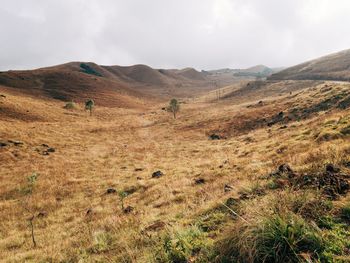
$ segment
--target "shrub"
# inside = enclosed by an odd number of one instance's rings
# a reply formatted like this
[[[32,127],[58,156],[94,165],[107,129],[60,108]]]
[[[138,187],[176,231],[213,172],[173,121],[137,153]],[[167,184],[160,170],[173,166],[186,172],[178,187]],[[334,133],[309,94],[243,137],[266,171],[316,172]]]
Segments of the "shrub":
[[[92,111],[95,105],[94,100],[92,99],[88,99],[89,100],[86,100],[85,104],[85,108],[87,111],[88,109],[90,113],[90,117],[92,115]]]

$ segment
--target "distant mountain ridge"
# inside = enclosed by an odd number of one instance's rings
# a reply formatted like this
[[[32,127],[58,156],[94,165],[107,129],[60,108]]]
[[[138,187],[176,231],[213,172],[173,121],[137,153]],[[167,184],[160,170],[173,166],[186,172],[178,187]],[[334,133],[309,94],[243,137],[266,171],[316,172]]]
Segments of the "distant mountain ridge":
[[[226,75],[230,74],[236,77],[243,77],[260,78],[264,78],[269,76],[279,71],[281,69],[279,68],[275,68],[277,69],[270,68],[264,65],[257,65],[252,67],[244,69],[233,69],[227,68],[216,70],[212,70],[209,71],[208,70],[209,74],[221,75],[227,74]]]

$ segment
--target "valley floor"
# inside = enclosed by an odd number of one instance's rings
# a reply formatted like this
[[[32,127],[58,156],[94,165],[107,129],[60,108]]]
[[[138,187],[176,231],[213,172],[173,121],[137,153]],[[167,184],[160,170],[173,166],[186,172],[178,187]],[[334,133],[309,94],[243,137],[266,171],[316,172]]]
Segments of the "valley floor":
[[[299,252],[287,258],[292,262],[294,257],[300,260],[349,260],[350,244],[345,242],[350,237],[348,217],[340,215],[343,208],[350,205],[350,196],[338,191],[335,198],[323,195],[322,189],[302,188],[282,176],[278,179],[267,176],[282,164],[289,164],[292,170],[299,174],[323,173],[326,163],[340,167],[346,181],[349,173],[350,131],[350,111],[345,107],[334,107],[346,99],[350,90],[350,84],[328,82],[308,88],[264,98],[259,97],[238,103],[232,97],[216,102],[184,101],[177,119],[160,109],[166,105],[151,106],[148,110],[130,110],[97,106],[91,117],[79,105],[73,110],[64,109],[62,103],[52,100],[40,100],[0,91],[5,97],[0,98],[0,259],[5,262],[218,262],[252,261],[260,252],[256,241],[250,253],[245,250],[251,240],[246,233],[251,225],[258,224],[267,215],[283,217],[291,214],[307,226],[317,224],[316,231],[322,237],[323,247]],[[226,242],[230,233],[241,233],[245,244],[238,244],[227,249]],[[317,221],[317,216],[332,221],[339,234],[330,226],[325,231]],[[303,209],[292,210],[302,201],[301,208],[310,209],[319,215],[304,215]],[[211,134],[219,135],[220,140],[209,140]],[[328,248],[331,235],[336,247]],[[158,178],[151,175],[157,171],[164,173]],[[325,209],[318,199],[332,207]],[[343,95],[334,102],[334,96]],[[332,106],[326,101],[333,98]],[[310,199],[316,201],[308,207]],[[34,232],[35,246],[32,239]]]

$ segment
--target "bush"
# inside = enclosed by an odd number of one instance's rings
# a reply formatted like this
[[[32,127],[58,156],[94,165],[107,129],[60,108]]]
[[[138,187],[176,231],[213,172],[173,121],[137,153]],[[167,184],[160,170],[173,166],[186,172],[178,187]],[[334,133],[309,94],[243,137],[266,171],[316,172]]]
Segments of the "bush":
[[[305,261],[305,254],[312,260],[317,260],[324,249],[324,242],[318,230],[310,226],[300,217],[294,214],[282,215],[272,215],[253,222],[255,223],[244,222],[235,225],[228,235],[226,239],[219,243],[218,250],[219,258],[219,262],[300,262]]]

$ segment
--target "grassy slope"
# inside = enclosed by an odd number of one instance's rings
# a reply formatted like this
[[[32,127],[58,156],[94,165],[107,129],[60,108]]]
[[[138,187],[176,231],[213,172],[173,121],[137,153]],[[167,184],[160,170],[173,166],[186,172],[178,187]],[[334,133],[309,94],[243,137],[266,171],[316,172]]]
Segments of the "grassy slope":
[[[261,178],[282,163],[288,163],[300,172],[321,169],[326,162],[339,163],[346,161],[350,146],[347,135],[339,132],[348,125],[349,110],[332,109],[313,113],[298,121],[291,121],[286,129],[281,130],[282,122],[268,128],[265,124],[250,125],[262,117],[268,119],[278,113],[295,107],[306,108],[318,103],[328,97],[349,90],[349,84],[327,84],[330,89],[322,84],[298,93],[264,98],[263,106],[256,106],[261,97],[255,97],[254,101],[237,104],[233,98],[217,103],[191,102],[184,104],[177,120],[171,119],[168,113],[160,110],[161,104],[145,110],[133,110],[97,107],[92,117],[82,110],[82,104],[77,110],[69,111],[62,108],[62,103],[50,100],[44,101],[12,94],[4,89],[0,90],[7,98],[1,98],[0,110],[5,109],[0,116],[0,141],[19,140],[23,142],[21,146],[10,145],[0,148],[1,173],[0,204],[0,258],[9,262],[77,262],[82,259],[86,262],[149,262],[154,252],[162,248],[163,239],[159,240],[167,232],[192,230],[193,223],[203,226],[203,219],[210,231],[205,232],[205,243],[200,247],[211,246],[211,241],[220,240],[227,231],[221,232],[231,224],[241,226],[243,219],[232,219],[230,212],[216,213],[214,208],[219,206],[230,197],[239,198],[241,193],[267,184],[266,180]],[[265,197],[244,201],[237,210],[244,220],[254,221],[256,214],[263,212],[269,199],[278,198],[279,192],[269,191]],[[133,188],[135,192],[124,199],[125,206],[130,205],[135,209],[126,215],[121,209],[121,200],[117,194],[106,195],[106,190],[111,187],[123,191]],[[40,213],[44,214],[33,221],[37,247],[33,248],[27,219]],[[165,229],[153,231],[146,228],[158,220],[165,223]],[[226,140],[210,141],[207,136],[213,132],[227,136]],[[39,154],[46,149],[42,144],[54,147],[56,151],[46,156]],[[160,169],[165,175],[158,179],[151,178],[151,173]],[[27,178],[35,173],[39,176],[32,185]],[[215,220],[207,222],[205,214],[217,216]],[[340,207],[347,201],[343,197],[335,205]],[[204,184],[194,184],[197,178],[206,179]],[[232,186],[233,190],[229,192],[224,191],[224,184]],[[196,261],[197,255],[192,253],[187,260]],[[199,238],[193,233],[196,243]]]

